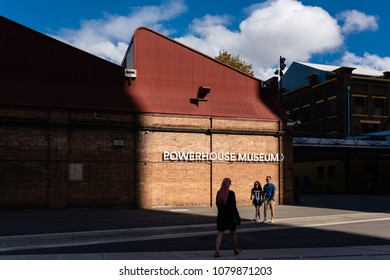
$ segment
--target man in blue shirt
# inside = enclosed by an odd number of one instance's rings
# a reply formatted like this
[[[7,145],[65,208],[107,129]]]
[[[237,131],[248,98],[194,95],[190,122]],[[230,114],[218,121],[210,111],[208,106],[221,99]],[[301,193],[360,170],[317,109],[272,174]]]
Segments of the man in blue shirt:
[[[274,198],[276,190],[276,186],[271,182],[270,183],[271,177],[272,176],[267,176],[266,179],[266,183],[263,187],[264,195],[264,221],[262,222],[266,222],[267,220],[267,209],[269,205],[271,212],[271,223],[274,223],[275,202],[275,198]]]

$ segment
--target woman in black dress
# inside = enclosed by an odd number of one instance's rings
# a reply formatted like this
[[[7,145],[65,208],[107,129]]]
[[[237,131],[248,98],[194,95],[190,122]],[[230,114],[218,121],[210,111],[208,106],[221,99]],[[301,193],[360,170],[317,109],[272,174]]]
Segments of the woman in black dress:
[[[236,226],[240,223],[241,218],[240,217],[237,209],[236,202],[235,193],[229,189],[231,185],[231,178],[225,178],[222,183],[220,189],[217,193],[216,198],[216,204],[218,209],[217,222],[217,228],[218,232],[216,240],[216,246],[215,257],[220,257],[220,247],[223,236],[225,230],[229,230],[230,232],[234,250],[235,255],[239,254],[241,251],[237,244]]]
[[[254,186],[251,191],[251,194],[250,198],[252,201],[252,203],[255,207],[255,217],[254,221],[256,222],[260,222],[260,208],[263,202],[263,191],[261,185],[259,181],[255,181]]]

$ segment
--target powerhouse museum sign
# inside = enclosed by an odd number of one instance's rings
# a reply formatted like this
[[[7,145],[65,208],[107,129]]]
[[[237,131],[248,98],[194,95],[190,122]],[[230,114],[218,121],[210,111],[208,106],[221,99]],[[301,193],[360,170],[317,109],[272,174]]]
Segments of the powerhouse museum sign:
[[[164,151],[162,155],[163,161],[171,161],[175,162],[177,161],[190,162],[213,161],[241,162],[269,163],[280,162],[284,160],[284,155],[277,153],[246,153],[224,152],[188,152],[168,151]]]

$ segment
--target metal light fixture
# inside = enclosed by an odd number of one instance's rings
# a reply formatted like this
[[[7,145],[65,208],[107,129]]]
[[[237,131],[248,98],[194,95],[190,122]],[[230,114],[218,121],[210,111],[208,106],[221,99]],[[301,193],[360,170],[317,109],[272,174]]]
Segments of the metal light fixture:
[[[198,87],[197,98],[192,98],[190,99],[190,103],[194,104],[198,107],[199,101],[207,101],[206,96],[210,93],[211,89],[210,87],[202,86]]]
[[[197,97],[199,99],[205,99],[206,97],[209,93],[211,89],[210,87],[201,86],[198,88],[198,92]]]

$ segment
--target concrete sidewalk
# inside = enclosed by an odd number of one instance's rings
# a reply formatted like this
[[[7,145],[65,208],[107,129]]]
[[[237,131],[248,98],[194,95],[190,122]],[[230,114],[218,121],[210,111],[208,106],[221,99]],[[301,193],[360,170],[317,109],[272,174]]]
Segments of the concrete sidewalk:
[[[17,251],[75,246],[96,245],[112,243],[145,241],[163,239],[182,238],[198,236],[213,236],[217,233],[215,227],[216,207],[168,208],[164,207],[151,209],[77,209],[63,210],[1,211],[0,216],[2,223],[0,231],[0,259],[211,259],[213,255],[212,251],[133,252],[123,253],[69,254],[34,254],[28,255],[6,254]],[[250,206],[238,206],[243,222],[238,231],[242,233],[289,229],[296,227],[315,227],[326,225],[358,222],[365,221],[390,221],[390,196],[301,196],[301,206],[277,205],[277,218],[275,224],[253,223],[254,208]],[[390,235],[387,231],[380,236],[384,240],[389,239],[389,246],[360,246],[344,247],[246,250],[241,254],[234,257],[231,251],[222,251],[223,259],[383,259],[390,259]]]
[[[76,254],[42,254],[20,255],[0,255],[0,260],[390,260],[390,245],[383,245],[379,246],[356,246],[342,247],[312,248],[265,249],[261,250],[244,250],[241,254],[234,256],[232,251],[226,250],[221,251],[221,257],[217,259],[213,257],[214,251],[179,251],[157,252],[139,252],[117,253],[98,253]]]

